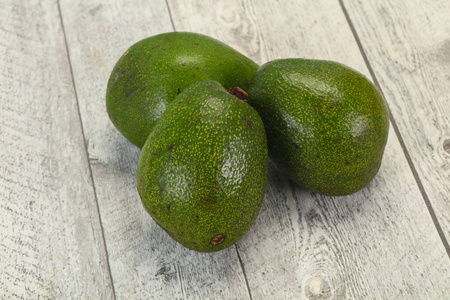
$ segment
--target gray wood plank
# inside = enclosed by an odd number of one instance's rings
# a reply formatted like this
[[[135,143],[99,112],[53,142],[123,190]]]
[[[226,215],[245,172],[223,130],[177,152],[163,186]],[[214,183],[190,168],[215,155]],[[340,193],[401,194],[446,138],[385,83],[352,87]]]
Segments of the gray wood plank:
[[[391,130],[385,156],[380,172],[372,183],[362,191],[348,197],[324,197],[304,191],[296,186],[272,166],[265,202],[256,224],[238,245],[253,299],[341,299],[345,298],[364,299],[444,299],[449,296],[450,278],[450,265],[446,252],[434,225],[395,133]],[[204,1],[197,3],[168,0],[176,31],[191,30],[216,37],[238,49],[260,63],[277,58],[296,57],[330,59],[344,63],[369,76],[369,72],[361,55],[338,1],[283,1]],[[384,45],[378,44],[380,52]]]
[[[132,6],[126,1],[117,1],[107,4],[102,1],[61,1],[61,8],[66,32],[83,122],[103,224],[113,280],[117,298],[148,299],[245,299],[249,297],[243,273],[234,247],[218,253],[208,254],[197,253],[186,249],[170,238],[150,217],[144,210],[137,193],[135,176],[139,150],[121,136],[108,119],[105,107],[105,94],[108,77],[115,63],[127,48],[142,38],[156,34],[173,30],[165,1],[135,1]]]
[[[450,1],[420,1],[414,0],[403,3],[392,1],[343,1],[354,25],[359,39],[384,93],[389,100],[389,105],[417,173],[439,222],[447,241],[450,240],[450,172],[450,103],[449,99],[450,59]]]
[[[0,162],[0,299],[77,299],[88,298],[105,299],[112,298],[113,294],[97,208],[70,71],[58,8],[56,1],[1,1],[0,9]]]

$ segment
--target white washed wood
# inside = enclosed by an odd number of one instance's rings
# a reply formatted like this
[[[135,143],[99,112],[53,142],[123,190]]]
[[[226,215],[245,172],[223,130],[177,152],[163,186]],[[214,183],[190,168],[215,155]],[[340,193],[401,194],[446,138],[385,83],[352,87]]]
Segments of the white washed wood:
[[[352,1],[343,1],[356,27],[356,31],[384,93],[389,100],[390,109],[395,119],[416,169],[447,239],[450,240],[450,87],[450,1],[422,1],[414,0],[405,2],[391,1]]]
[[[29,1],[22,3],[15,1],[1,1],[0,6],[0,162],[0,298],[5,299],[71,299],[93,298],[107,299],[113,296],[95,197],[69,67],[59,13],[56,1]]]
[[[265,204],[256,224],[238,245],[243,261],[253,299],[288,299],[309,298],[313,299],[374,298],[442,299],[447,296],[450,278],[441,274],[450,274],[450,263],[401,149],[395,133],[391,130],[385,158],[379,174],[368,188],[351,196],[337,198],[323,197],[305,192],[290,183],[272,167]],[[199,4],[186,1],[169,1],[175,27],[177,31],[189,30],[204,33],[216,37],[242,51],[261,64],[275,58],[298,57],[329,59],[339,61],[370,75],[342,11],[337,1],[286,1],[282,3],[271,1],[203,1]]]
[[[126,1],[117,1],[113,4],[107,4],[102,1],[93,1],[89,3],[78,1],[61,1],[61,8],[70,51],[82,119],[88,144],[88,150],[102,218],[112,275],[117,298],[150,299],[245,299],[249,297],[243,273],[234,247],[214,254],[203,254],[188,250],[171,239],[162,229],[158,227],[144,210],[136,190],[135,174],[139,150],[123,138],[112,125],[108,118],[105,108],[105,94],[108,77],[115,63],[126,49],[140,39],[159,33],[173,30],[165,1],[134,1],[132,6]]]

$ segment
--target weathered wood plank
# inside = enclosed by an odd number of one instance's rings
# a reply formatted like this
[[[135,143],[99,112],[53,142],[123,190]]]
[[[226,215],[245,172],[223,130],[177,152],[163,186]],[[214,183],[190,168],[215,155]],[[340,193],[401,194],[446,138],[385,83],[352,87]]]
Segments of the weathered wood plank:
[[[53,299],[112,298],[113,294],[97,208],[71,76],[60,18],[56,1],[1,1],[0,9],[0,156],[0,299]]]
[[[450,103],[449,99],[450,89],[449,83],[450,75],[450,1],[419,1],[415,0],[404,3],[392,1],[343,1],[354,24],[359,39],[384,93],[389,100],[389,105],[412,161],[447,240],[450,240],[450,168]]]
[[[116,61],[129,46],[142,38],[163,32],[173,31],[166,3],[166,1],[141,1],[130,3],[126,1],[117,1],[113,4],[107,4],[102,1],[93,1],[89,3],[78,1],[61,1],[61,7],[70,53],[83,122],[103,224],[113,280],[117,298],[158,299],[245,299],[249,297],[243,274],[235,248],[212,254],[200,254],[186,249],[174,241],[160,228],[151,219],[143,208],[136,190],[136,168],[139,150],[123,138],[112,125],[108,118],[105,107],[105,94],[108,77]]]
[[[443,299],[447,296],[450,278],[441,274],[450,274],[450,264],[444,248],[408,165],[395,133],[391,130],[383,165],[375,180],[365,190],[350,196],[337,198],[324,197],[301,190],[272,168],[265,203],[256,224],[238,245],[253,299],[296,299],[300,298],[323,299],[333,298],[378,299],[418,298]],[[273,1],[204,1],[197,3],[168,0],[176,31],[191,30],[216,37],[241,51],[260,63],[276,58],[299,57],[329,59],[344,63],[369,76],[368,71],[338,1],[286,1],[281,3]],[[381,43],[378,49],[383,50]]]

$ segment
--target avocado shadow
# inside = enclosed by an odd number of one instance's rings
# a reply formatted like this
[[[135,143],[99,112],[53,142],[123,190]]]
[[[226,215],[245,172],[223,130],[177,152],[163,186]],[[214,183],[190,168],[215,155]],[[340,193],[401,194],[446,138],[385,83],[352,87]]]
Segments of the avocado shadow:
[[[106,161],[108,162],[108,167],[114,170],[114,172],[119,172],[125,176],[131,176],[135,177],[136,175],[137,166],[141,150],[130,142],[124,137],[118,133],[110,139],[107,144],[108,152],[108,156]]]
[[[315,234],[323,234],[324,230],[335,230],[342,225],[346,227],[352,224],[358,226],[358,219],[363,218],[376,204],[377,199],[373,197],[373,189],[378,189],[379,182],[382,178],[378,176],[366,187],[358,192],[347,196],[325,196],[307,190],[293,181],[270,160],[269,165],[268,180],[265,197],[260,213],[255,223],[245,237],[238,242],[239,249],[255,255],[267,244],[267,249],[273,249],[273,244],[287,242],[286,236],[291,236],[297,234],[292,241],[301,244],[305,238]],[[259,250],[251,250],[255,244],[261,245]],[[279,245],[281,250],[286,245]]]

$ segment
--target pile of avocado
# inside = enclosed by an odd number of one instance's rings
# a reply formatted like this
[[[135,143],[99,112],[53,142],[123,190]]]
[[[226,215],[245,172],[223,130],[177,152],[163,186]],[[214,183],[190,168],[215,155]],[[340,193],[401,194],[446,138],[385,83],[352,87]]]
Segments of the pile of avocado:
[[[137,188],[144,207],[158,225],[183,246],[201,252],[214,252],[229,247],[244,236],[257,218],[265,193],[268,169],[268,157],[296,183],[306,189],[323,195],[338,196],[351,194],[365,187],[378,172],[387,140],[389,127],[388,109],[380,92],[365,76],[350,68],[337,62],[295,58],[270,61],[261,66],[220,41],[200,34],[185,32],[172,32],[149,37],[131,46],[117,62],[109,78],[106,96],[107,112],[113,124],[132,143],[142,149],[137,168]]]

